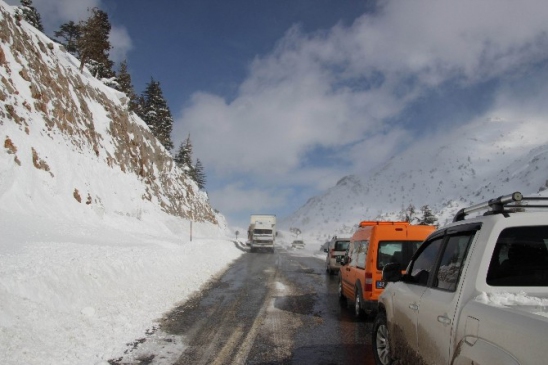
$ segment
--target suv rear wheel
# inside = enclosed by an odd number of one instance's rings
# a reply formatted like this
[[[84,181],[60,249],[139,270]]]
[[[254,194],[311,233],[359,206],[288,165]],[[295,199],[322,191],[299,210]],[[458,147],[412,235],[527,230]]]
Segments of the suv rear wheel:
[[[389,333],[387,325],[386,316],[384,312],[379,312],[374,322],[372,334],[372,344],[375,360],[376,365],[389,365],[392,363],[392,359],[390,353]]]

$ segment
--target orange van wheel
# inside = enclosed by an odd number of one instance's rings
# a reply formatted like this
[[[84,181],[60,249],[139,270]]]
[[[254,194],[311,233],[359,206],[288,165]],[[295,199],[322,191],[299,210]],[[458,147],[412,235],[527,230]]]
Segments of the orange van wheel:
[[[338,295],[339,301],[343,302],[346,301],[346,298],[343,293],[342,279],[339,274],[338,292]]]
[[[354,312],[354,313],[356,317],[356,318],[360,318],[360,319],[365,317],[365,314],[361,307],[362,307],[362,301],[363,301],[361,292],[361,288],[357,287],[355,289]]]

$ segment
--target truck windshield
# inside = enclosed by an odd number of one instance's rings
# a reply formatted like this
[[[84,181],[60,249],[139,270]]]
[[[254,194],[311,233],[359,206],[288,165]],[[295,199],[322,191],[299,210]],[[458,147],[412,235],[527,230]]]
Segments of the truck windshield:
[[[254,229],[253,233],[256,234],[272,234],[272,230],[268,229]]]
[[[402,268],[406,268],[412,256],[417,250],[422,242],[423,241],[380,241],[378,249],[377,269],[380,270],[388,263],[399,263]]]
[[[349,245],[349,241],[337,241],[334,246],[334,251],[346,251]]]
[[[493,286],[528,286],[532,287],[541,286],[548,286],[548,226],[528,226],[524,227],[516,227],[508,228],[502,231],[497,241],[490,264],[487,276],[487,284]]]

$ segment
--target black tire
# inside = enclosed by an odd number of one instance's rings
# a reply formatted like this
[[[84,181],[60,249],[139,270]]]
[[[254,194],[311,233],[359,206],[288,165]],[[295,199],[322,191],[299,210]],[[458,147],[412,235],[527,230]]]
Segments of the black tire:
[[[338,297],[340,302],[346,302],[346,298],[343,293],[342,284],[342,279],[340,275],[339,274],[338,292]]]
[[[387,324],[386,315],[384,312],[379,312],[376,317],[374,323],[372,333],[372,346],[376,365],[390,365],[393,361],[390,352],[390,347],[389,332]]]
[[[355,289],[354,308],[354,314],[357,319],[361,319],[365,318],[365,314],[362,308],[362,303],[363,301],[360,287],[356,287]]]

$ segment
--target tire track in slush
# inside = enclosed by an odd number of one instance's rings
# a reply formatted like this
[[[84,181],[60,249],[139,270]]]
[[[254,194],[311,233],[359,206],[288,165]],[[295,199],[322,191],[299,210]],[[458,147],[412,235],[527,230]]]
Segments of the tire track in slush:
[[[250,353],[252,348],[258,344],[268,345],[268,351],[259,352],[257,362],[276,362],[281,361],[290,357],[293,343],[292,339],[296,328],[301,324],[300,320],[296,319],[287,312],[276,308],[275,302],[281,297],[288,295],[290,291],[288,285],[282,283],[282,274],[280,270],[281,262],[281,256],[278,256],[274,274],[268,284],[269,289],[262,306],[254,320],[252,327],[243,341],[240,345],[240,349],[232,361],[236,364],[254,363],[254,358],[250,359]]]
[[[273,283],[278,273],[277,267],[280,257],[276,257],[276,264],[265,265],[264,258],[257,258],[250,262],[251,279],[247,276],[243,276],[244,285],[235,292],[227,290],[226,297],[221,301],[212,296],[215,308],[212,313],[208,314],[208,320],[187,332],[195,334],[189,338],[190,344],[176,364],[197,364],[201,365],[244,364],[259,332],[263,330],[264,318],[274,293]],[[262,306],[257,310],[256,305],[253,309],[253,322],[238,320],[241,311],[250,301],[257,304],[259,300]],[[262,295],[254,289],[259,282],[267,291]],[[233,276],[242,277],[241,269]]]
[[[286,363],[291,360],[295,335],[303,323],[301,311],[293,309],[302,296],[293,280],[287,275],[303,269],[285,254],[278,252],[274,254],[253,254],[245,255],[216,279],[201,289],[200,294],[175,308],[162,319],[156,335],[169,341],[174,357],[166,358],[161,349],[136,349],[111,364],[124,365],[148,364],[153,365],[219,365],[230,364],[253,365],[271,363]]]

